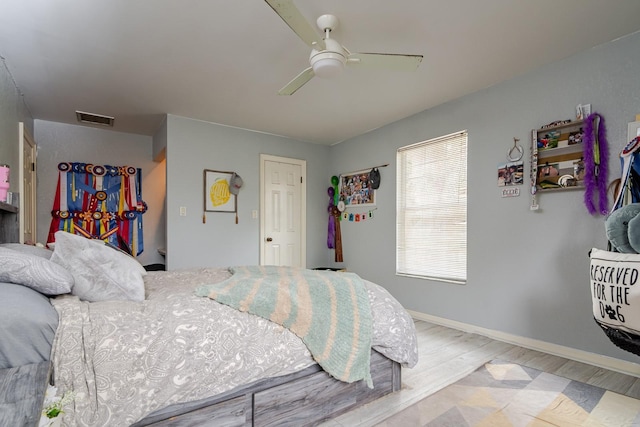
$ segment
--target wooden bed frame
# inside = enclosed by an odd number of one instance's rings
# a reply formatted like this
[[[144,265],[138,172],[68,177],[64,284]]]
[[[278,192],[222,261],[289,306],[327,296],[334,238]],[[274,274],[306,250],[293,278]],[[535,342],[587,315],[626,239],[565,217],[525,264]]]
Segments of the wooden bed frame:
[[[374,385],[374,389],[369,389],[364,381],[349,383],[342,382],[331,377],[316,364],[299,372],[280,377],[262,380],[201,401],[172,406],[155,412],[136,423],[131,427],[152,426],[184,426],[215,425],[219,427],[246,426],[303,426],[315,425],[401,389],[401,366],[372,349],[371,360],[371,373]]]
[[[50,362],[40,362],[42,363],[24,365],[13,368],[0,369],[0,426],[29,426],[34,427],[38,425],[40,419],[43,402],[50,372]]]
[[[152,426],[197,426],[214,425],[218,427],[247,426],[313,426],[401,389],[401,366],[372,349],[371,356],[371,372],[374,388],[370,390],[364,382],[344,383],[331,377],[316,364],[299,372],[279,377],[265,379],[204,400],[171,406],[152,413],[131,427]],[[15,425],[36,426],[39,420],[44,396],[50,373],[50,361],[14,368],[0,370],[0,407],[2,411],[1,425]]]

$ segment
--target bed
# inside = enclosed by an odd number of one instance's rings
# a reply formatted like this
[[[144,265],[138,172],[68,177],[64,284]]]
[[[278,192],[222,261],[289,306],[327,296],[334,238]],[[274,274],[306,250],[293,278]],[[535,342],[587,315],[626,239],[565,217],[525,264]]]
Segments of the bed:
[[[251,309],[239,310],[212,297],[214,287],[226,288],[245,271],[257,269],[267,277],[264,267],[208,268],[173,271],[146,271],[131,257],[99,242],[66,233],[56,240],[54,251],[22,245],[0,245],[0,261],[5,268],[0,273],[0,298],[7,301],[11,294],[15,309],[0,320],[14,325],[15,330],[0,329],[13,340],[8,347],[0,343],[0,368],[11,369],[24,365],[50,363],[50,380],[61,393],[70,390],[76,394],[62,416],[64,426],[97,425],[191,425],[239,426],[244,425],[313,425],[401,389],[401,366],[412,367],[417,363],[417,344],[413,322],[401,305],[383,288],[349,273],[303,271],[284,269],[292,287],[300,275],[338,283],[334,304],[348,299],[341,294],[345,278],[359,285],[367,303],[366,311],[353,310],[364,327],[348,339],[339,338],[340,323],[328,321],[324,331],[333,341],[319,346],[332,355],[345,346],[350,369],[342,367],[337,371],[309,345],[310,340],[294,327],[253,314]],[[352,368],[365,352],[367,368],[362,372]],[[357,375],[339,379],[343,370]],[[363,322],[368,312],[371,323]],[[371,332],[363,342],[365,329]],[[288,307],[288,312],[304,309]],[[35,304],[27,310],[23,304]],[[36,317],[24,314],[38,312]]]

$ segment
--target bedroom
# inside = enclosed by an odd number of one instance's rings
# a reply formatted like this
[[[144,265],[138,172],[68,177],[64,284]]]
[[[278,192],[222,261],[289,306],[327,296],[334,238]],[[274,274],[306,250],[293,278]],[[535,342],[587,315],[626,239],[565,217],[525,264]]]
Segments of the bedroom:
[[[142,193],[152,208],[145,218],[146,246],[144,264],[163,260],[155,251],[166,244],[169,269],[213,263],[220,265],[258,263],[259,222],[250,216],[259,206],[258,154],[263,153],[307,160],[307,266],[329,266],[334,255],[326,249],[326,189],[330,175],[387,163],[391,166],[381,169],[382,179],[374,220],[361,224],[347,224],[342,228],[346,268],[383,285],[413,312],[464,328],[475,329],[575,358],[591,358],[594,364],[610,364],[640,373],[635,356],[613,347],[592,320],[588,285],[588,249],[606,246],[602,218],[588,215],[579,192],[540,196],[541,211],[530,212],[528,196],[502,199],[495,184],[496,167],[517,136],[527,151],[531,129],[572,115],[576,104],[588,103],[606,118],[612,154],[620,151],[627,141],[626,127],[640,112],[638,70],[640,66],[640,35],[636,33],[583,51],[445,103],[332,146],[299,143],[293,139],[253,132],[175,115],[168,115],[163,129],[151,136],[115,132],[34,118],[22,102],[5,67],[0,68],[2,111],[0,118],[1,162],[16,164],[18,150],[6,141],[17,141],[16,121],[26,121],[40,148],[38,176],[38,240],[48,228],[52,191],[49,173],[60,160],[79,160],[95,155],[98,146],[111,146],[98,154],[102,160],[141,166],[151,186]],[[463,129],[469,130],[469,200],[468,282],[462,286],[395,277],[395,152],[398,147]],[[208,215],[207,223],[202,225],[202,169],[238,170],[246,183],[239,197],[239,224],[226,214]],[[167,149],[166,176],[163,163],[154,163],[154,154],[163,141]],[[164,194],[153,190],[155,184],[162,188],[166,177],[166,212]],[[610,161],[612,175],[619,167],[614,158]],[[179,217],[180,206],[187,207],[187,217]],[[287,73],[275,77],[277,83],[289,77]],[[12,76],[20,87],[20,75]]]

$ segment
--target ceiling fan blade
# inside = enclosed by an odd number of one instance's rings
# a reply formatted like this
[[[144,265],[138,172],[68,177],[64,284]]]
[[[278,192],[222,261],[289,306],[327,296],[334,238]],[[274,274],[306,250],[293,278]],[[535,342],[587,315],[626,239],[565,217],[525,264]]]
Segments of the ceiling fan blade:
[[[279,90],[278,95],[291,95],[294,93],[305,84],[315,76],[313,69],[310,67],[303,71],[291,81],[281,89]]]
[[[325,45],[322,37],[308,21],[304,17],[293,3],[293,0],[265,0],[271,7],[285,22],[303,41],[311,47],[320,50],[325,49]]]
[[[415,71],[419,66],[423,59],[423,55],[386,54],[382,53],[350,53],[348,59],[347,64],[350,66],[383,69],[399,71]]]

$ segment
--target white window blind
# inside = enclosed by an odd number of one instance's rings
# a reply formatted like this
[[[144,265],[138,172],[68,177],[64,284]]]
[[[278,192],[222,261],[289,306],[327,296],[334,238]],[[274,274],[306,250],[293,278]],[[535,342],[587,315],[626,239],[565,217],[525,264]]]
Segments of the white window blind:
[[[396,270],[397,274],[461,283],[466,283],[467,267],[467,132],[464,131],[397,149],[397,199]]]

